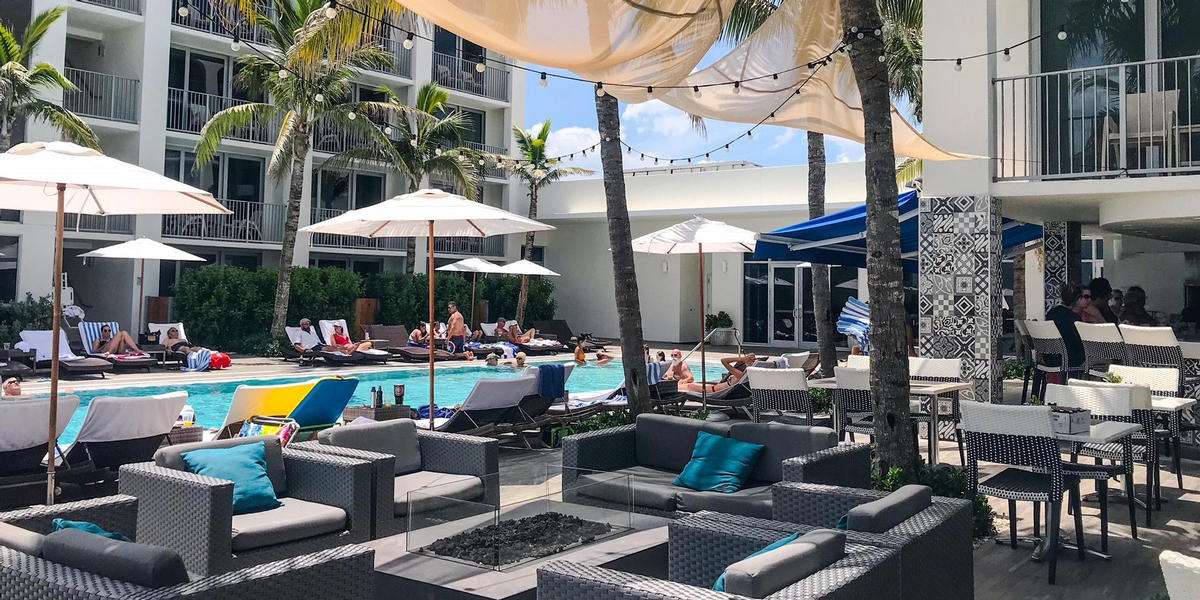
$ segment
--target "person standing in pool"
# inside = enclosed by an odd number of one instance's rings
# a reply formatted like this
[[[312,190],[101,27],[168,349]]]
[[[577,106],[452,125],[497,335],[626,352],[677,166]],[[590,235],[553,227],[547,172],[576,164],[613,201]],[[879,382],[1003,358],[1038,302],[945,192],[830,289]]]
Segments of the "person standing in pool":
[[[452,301],[448,303],[449,317],[447,331],[448,342],[449,346],[448,351],[452,353],[462,353],[465,349],[466,339],[468,331],[465,325],[462,313],[458,311],[456,303]]]

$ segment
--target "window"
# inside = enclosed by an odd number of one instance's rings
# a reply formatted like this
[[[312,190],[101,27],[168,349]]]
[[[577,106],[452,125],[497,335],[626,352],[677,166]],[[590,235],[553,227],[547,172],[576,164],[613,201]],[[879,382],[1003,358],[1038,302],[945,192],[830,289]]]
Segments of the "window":
[[[381,175],[360,173],[355,175],[354,200],[354,204],[355,208],[361,208],[379,203],[384,199],[384,177]]]
[[[447,106],[440,116],[440,117],[457,112],[463,115],[464,121],[464,129],[462,133],[463,141],[483,144],[485,137],[485,113],[479,111],[456,106]]]
[[[1158,0],[1131,0],[1127,2],[1114,3],[1091,0],[1056,0],[1040,2],[1040,29],[1045,35],[1040,39],[1042,71],[1047,72],[1145,60],[1146,35],[1145,2]],[[1067,41],[1060,41],[1055,34],[1061,25],[1065,27],[1069,37]]]
[[[229,199],[257,202],[262,202],[263,165],[262,160],[231,157],[226,157],[228,178],[225,197]]]
[[[382,262],[377,260],[354,260],[352,270],[361,276],[367,276],[373,274],[380,273],[382,270]]]
[[[259,267],[260,257],[258,254],[249,255],[241,254],[224,254],[222,264],[226,266],[235,267],[251,270],[255,270]]]
[[[1104,242],[1103,238],[1088,238],[1086,237],[1081,240],[1081,285],[1087,285],[1094,278],[1103,277],[1104,247]]]
[[[318,191],[313,205],[317,208],[343,210],[366,207],[381,202],[385,195],[385,180],[384,175],[372,173],[354,173],[326,170],[317,170],[313,175],[313,188]]]
[[[535,245],[532,250],[531,257],[531,261],[544,266],[545,247]],[[520,256],[524,258],[526,245],[521,245],[520,250]]]
[[[745,262],[743,268],[744,283],[743,298],[743,328],[744,342],[749,343],[767,343],[768,299],[768,264],[764,262]]]
[[[347,259],[316,258],[310,258],[310,266],[314,266],[320,268],[338,268],[345,269],[347,266]]]
[[[226,74],[226,60],[222,57],[216,57],[189,52],[186,78],[188,91],[205,93],[219,96],[225,94],[227,89]]]
[[[243,157],[222,154],[207,165],[196,168],[196,153],[185,150],[168,148],[165,155],[164,175],[210,192],[217,198],[255,202],[263,202],[264,196],[263,161],[257,158]]]
[[[440,27],[436,27],[434,34],[434,51],[441,54],[463,58],[464,63],[476,64],[486,56],[486,50],[483,46],[462,38]]]
[[[1200,38],[1196,34],[1196,24],[1200,22],[1200,0],[1158,0],[1160,58],[1173,58],[1200,54]],[[1192,66],[1193,74],[1196,68]]]

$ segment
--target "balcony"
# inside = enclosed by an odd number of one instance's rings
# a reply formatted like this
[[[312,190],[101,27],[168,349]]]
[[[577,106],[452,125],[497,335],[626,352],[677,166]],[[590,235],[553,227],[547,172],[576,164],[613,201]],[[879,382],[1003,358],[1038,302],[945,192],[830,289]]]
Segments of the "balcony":
[[[247,103],[246,101],[218,95],[188,91],[176,88],[168,88],[168,99],[167,130],[198,134],[212,116],[229,107]],[[255,121],[249,125],[233,129],[227,137],[229,139],[270,144],[274,144],[278,133],[279,123],[275,120],[269,121]]]
[[[141,0],[77,0],[86,4],[96,5],[134,14],[142,15],[142,9]]]
[[[432,78],[438,85],[484,97],[506,102],[510,100],[510,72],[489,66],[481,73],[477,71],[478,61],[471,59],[434,52],[432,58]]]
[[[253,201],[220,199],[221,203],[232,211],[230,215],[164,215],[162,219],[162,236],[169,237],[270,244],[278,244],[282,242],[287,209],[286,205]]]
[[[134,234],[136,215],[110,215],[106,216],[69,213],[64,215],[64,231],[68,233],[73,232],[83,232],[128,235]]]
[[[64,75],[75,84],[77,89],[64,91],[63,106],[78,115],[101,118],[129,123],[137,123],[140,89],[140,80],[68,67],[64,69]]]
[[[477,142],[468,141],[463,144],[477,151],[499,156],[508,156],[508,149],[502,147],[489,145]],[[500,169],[493,167],[483,168],[483,173],[486,178],[507,181],[509,177],[508,173]]]
[[[994,178],[998,181],[1106,178],[1130,176],[1162,176],[1200,173],[1200,56],[1129,63],[997,79],[993,83],[996,137]]]
[[[241,40],[261,44],[271,43],[270,37],[262,27],[250,24],[236,8],[226,6],[211,2],[189,2],[187,16],[181,16],[176,8],[171,11],[173,24],[186,28],[225,37],[232,37],[228,32],[235,32]],[[98,0],[98,2],[132,2],[137,0]],[[265,13],[271,10],[267,1],[259,10]]]
[[[377,45],[390,54],[391,61],[387,68],[371,68],[376,71],[410,79],[412,78],[412,51],[403,47],[403,40],[394,39],[386,35],[376,34],[369,36],[371,43]]]
[[[434,239],[434,247],[435,253],[440,255],[449,254],[477,256],[500,257],[504,256],[504,235],[485,237],[442,237]]]
[[[311,245],[315,247],[399,251],[405,250],[406,238],[370,238],[344,235],[312,233]],[[322,208],[312,208],[312,222],[317,223],[339,215],[347,211],[342,209]]]

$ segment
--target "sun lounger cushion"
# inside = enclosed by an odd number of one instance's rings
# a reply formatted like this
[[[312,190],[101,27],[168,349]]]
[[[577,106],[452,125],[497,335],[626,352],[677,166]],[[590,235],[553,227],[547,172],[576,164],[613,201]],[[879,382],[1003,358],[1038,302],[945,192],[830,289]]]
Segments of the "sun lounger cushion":
[[[395,420],[332,428],[321,431],[318,435],[318,439],[321,444],[351,448],[360,450],[390,454],[396,457],[394,475],[401,475],[418,471],[421,467],[421,453],[415,423],[410,419]]]
[[[932,498],[932,491],[930,487],[917,485],[906,485],[878,500],[858,505],[849,510],[843,518],[844,522],[839,521],[838,528],[871,533],[884,533],[897,525],[930,506]]]
[[[72,529],[47,534],[42,550],[42,558],[47,561],[146,587],[165,587],[188,582],[189,578],[182,559],[175,551],[159,546],[114,540]]]
[[[730,424],[730,437],[740,440],[764,445],[764,450],[751,476],[751,480],[774,483],[782,480],[782,462],[786,459],[810,454],[836,446],[838,442],[837,433],[831,428],[791,425],[780,423],[762,423],[740,422]]]
[[[34,557],[41,557],[45,536],[41,534],[8,523],[0,522],[0,546],[12,549]]]
[[[344,531],[348,516],[342,508],[291,498],[282,498],[277,508],[250,514],[234,515],[232,521],[233,528],[231,546],[234,552],[243,551],[300,540],[317,536]]]
[[[638,465],[610,472],[581,474],[573,489],[581,495],[620,505],[628,505],[630,501],[630,488],[632,488],[633,504],[663,511],[677,511],[677,499],[680,488],[672,484],[678,473]]]
[[[233,494],[233,511],[235,515],[259,512],[276,508],[280,506],[267,472],[265,443],[254,443],[225,448],[202,448],[183,453],[181,457],[188,467],[188,471],[199,475],[232,481],[234,485]]]
[[[272,436],[259,436],[255,437],[233,438],[167,446],[157,451],[153,458],[157,466],[183,471],[188,471],[187,465],[182,457],[183,453],[200,449],[225,448],[261,442],[265,445],[265,455],[267,475],[271,481],[276,497],[286,496],[287,489],[285,468],[279,438]]]
[[[703,510],[768,519],[772,518],[772,498],[771,485],[752,485],[731,493],[688,490],[679,490],[677,494],[677,510],[691,513]]]
[[[829,530],[817,530],[806,534],[778,548],[749,557],[726,568],[724,591],[730,594],[756,598],[764,598],[809,576],[841,559],[845,554],[845,533]]]
[[[643,414],[638,416],[636,424],[636,456],[638,464],[668,470],[677,473],[681,472],[690,460],[698,432],[705,431],[721,436],[728,435],[729,425],[658,414]]]
[[[483,482],[478,476],[434,472],[430,471],[418,471],[396,477],[394,483],[394,516],[402,516],[408,514],[410,497],[409,492],[419,492],[420,496],[412,497],[420,511],[430,511],[455,505],[452,500],[475,501],[482,499],[485,492]]]

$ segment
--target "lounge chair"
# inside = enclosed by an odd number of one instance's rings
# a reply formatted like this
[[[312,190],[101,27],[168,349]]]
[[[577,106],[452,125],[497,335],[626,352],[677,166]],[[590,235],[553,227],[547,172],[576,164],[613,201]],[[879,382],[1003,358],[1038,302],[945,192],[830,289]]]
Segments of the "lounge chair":
[[[357,378],[328,377],[296,383],[262,386],[240,385],[235,390],[233,399],[222,426],[218,433],[218,438],[227,438],[237,435],[244,421],[254,416],[271,416],[293,418],[301,428],[299,434],[311,434],[334,425],[352,398],[358,384]]]
[[[430,350],[427,348],[411,346],[411,347],[398,348],[394,349],[394,353],[397,359],[403,362],[424,363],[428,363]],[[453,354],[439,349],[434,351],[434,361],[442,361],[465,360],[465,356],[458,354]]]
[[[13,507],[38,502],[38,498],[44,498],[46,476],[44,462],[47,455],[50,402],[48,398],[0,400],[0,507]],[[59,396],[57,404],[56,438],[61,436],[80,404],[78,396]]]
[[[526,447],[530,447],[524,432],[558,424],[572,420],[566,414],[550,411],[552,406],[563,405],[567,382],[574,368],[574,364],[563,365],[563,392],[546,392],[543,388],[541,380],[542,366],[533,366],[527,367],[522,377],[534,377],[535,392],[521,398],[515,407],[499,418],[492,432],[493,435],[512,434],[517,436]]]
[[[59,364],[60,374],[66,376],[76,376],[94,374],[98,374],[103,378],[106,373],[113,370],[113,365],[109,361],[97,358],[76,356],[70,349],[66,331],[60,330],[60,337]],[[35,352],[36,365],[37,369],[48,369],[51,363],[52,351],[52,332],[48,330],[27,330],[20,333],[22,341],[17,347],[24,345],[25,349]]]
[[[362,357],[341,352],[337,352],[310,350],[303,352],[298,351],[293,347],[301,338],[301,327],[286,327],[287,343],[281,343],[281,350],[286,358],[299,358],[300,366],[311,365],[316,358],[323,359],[327,365],[336,366],[361,362]]]
[[[519,377],[510,379],[479,379],[459,408],[451,417],[434,418],[434,430],[451,433],[466,433],[476,435],[484,435],[500,433],[516,433],[553,422],[548,413],[549,408],[557,399],[546,399],[539,396],[539,372],[535,368]],[[429,419],[414,419],[418,427],[429,429]],[[574,365],[567,365],[564,381],[569,375]]]
[[[72,477],[72,481],[92,483],[115,478],[117,468],[124,464],[150,460],[172,428],[187,401],[187,392],[181,391],[158,395],[135,397],[96,397],[89,404],[86,415],[75,440],[63,453],[66,461],[75,470],[82,465],[91,465],[87,476]]]
[[[172,328],[177,329],[181,339],[185,341],[189,339],[186,334],[183,323],[180,322],[176,323],[147,323],[147,330],[158,334],[159,343],[164,345],[167,338],[167,332]],[[182,363],[186,363],[186,355],[181,352],[174,352],[169,348],[165,348],[165,359],[171,361]]]
[[[349,338],[349,329],[344,319],[336,319],[334,320],[320,320],[318,324],[323,340],[332,340],[333,329],[335,325],[340,325]],[[360,357],[361,360],[371,362],[383,362],[389,359],[391,355],[387,350],[372,348],[367,350],[354,351],[353,355]]]
[[[553,333],[560,342],[567,344],[574,340],[581,339],[571,329],[569,325],[565,320],[555,319],[556,320],[539,321],[534,323],[534,328],[540,331],[547,331]],[[584,347],[585,351],[594,351],[598,349],[602,350],[608,345],[614,345],[618,343],[618,340],[605,339],[592,337],[590,334],[581,334],[584,339]]]
[[[119,324],[115,321],[103,322],[94,322],[80,321],[77,329],[68,329],[68,337],[69,341],[73,333],[77,333],[79,338],[77,347],[72,344],[73,350],[87,356],[106,360],[121,369],[144,369],[148,372],[151,367],[157,366],[157,360],[145,353],[132,353],[122,354],[98,353],[93,351],[95,341],[100,339],[101,328],[108,326],[115,336],[120,330]]]
[[[410,334],[404,325],[364,325],[363,328],[376,348],[395,354],[401,349],[406,348]],[[377,344],[375,340],[386,340],[388,344],[384,345]]]
[[[0,379],[6,379],[10,377],[15,377],[19,379],[23,379],[34,374],[34,369],[28,365],[18,362],[12,361],[7,352],[3,352],[0,356]]]

